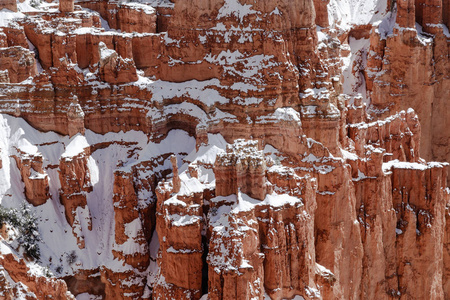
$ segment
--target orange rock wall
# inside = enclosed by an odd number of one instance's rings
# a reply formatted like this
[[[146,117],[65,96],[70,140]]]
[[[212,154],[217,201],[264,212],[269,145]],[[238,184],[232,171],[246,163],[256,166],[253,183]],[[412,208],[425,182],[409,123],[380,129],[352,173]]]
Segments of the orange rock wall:
[[[448,1],[399,1],[396,23],[393,34],[383,38],[373,30],[370,39],[371,46],[368,58],[367,87],[370,93],[372,104],[380,115],[387,115],[411,107],[417,112],[422,129],[421,140],[421,154],[426,160],[450,161],[450,153],[447,146],[450,136],[447,129],[449,117],[445,109],[446,101],[449,97],[449,64],[448,55],[450,50],[448,38],[444,35],[443,24],[447,24],[449,16],[448,7]],[[418,34],[415,29],[415,21],[423,27],[424,34]]]
[[[8,9],[14,12],[18,11],[17,10],[17,4],[15,0],[5,0],[4,2],[3,0],[1,4],[0,2],[0,10],[4,9]]]
[[[152,8],[104,1],[78,2],[84,7],[97,11],[117,32],[102,30],[99,15],[80,10],[70,1],[60,1],[60,12],[37,13],[19,21],[19,27],[2,29],[0,57],[1,74],[0,111],[26,120],[37,129],[72,136],[89,130],[101,134],[136,131],[145,133],[149,142],[161,143],[172,129],[182,129],[197,140],[197,151],[213,145],[209,135],[220,134],[230,145],[237,139],[252,140],[250,147],[231,146],[217,156],[214,164],[190,164],[187,174],[180,171],[170,149],[152,162],[128,152],[113,171],[113,221],[112,256],[118,265],[99,265],[94,286],[101,282],[101,289],[91,287],[80,270],[80,289],[72,281],[71,288],[104,295],[106,299],[198,299],[208,291],[210,299],[264,299],[266,292],[272,299],[291,298],[298,294],[307,299],[445,299],[449,293],[449,261],[447,165],[425,162],[420,157],[450,161],[447,108],[449,63],[448,58],[449,44],[440,23],[448,23],[448,0],[398,1],[396,23],[391,35],[384,36],[369,24],[339,34],[331,30],[317,33],[317,26],[328,27],[327,1],[315,0],[277,1],[239,1],[250,13],[223,13],[227,1],[174,1],[174,6]],[[87,194],[93,191],[88,165],[89,155],[106,145],[99,143],[73,157],[62,157],[59,164],[60,200],[80,250],[86,247],[80,228],[79,211],[84,209],[90,221]],[[365,77],[371,103],[367,108],[360,97],[353,97],[352,105],[342,93],[341,58],[350,53],[341,46],[349,36],[371,38]],[[48,180],[30,178],[32,170],[44,175],[40,158],[27,159],[19,155],[15,158],[25,185],[25,197],[35,205],[43,204],[49,196]],[[149,244],[155,229],[160,245],[156,263],[158,270],[153,281],[146,276],[151,265]],[[277,196],[292,197],[298,200],[279,205],[266,200]],[[204,168],[214,175],[214,185],[201,177]],[[171,159],[173,174],[171,180],[163,163]],[[278,152],[271,157],[260,150],[270,146]],[[328,39],[319,46],[319,36],[329,31]],[[27,38],[36,48],[36,58],[28,48]],[[416,21],[423,26],[424,34],[415,31]],[[23,58],[18,62],[10,58],[15,54]],[[207,90],[208,94],[197,98],[195,94]],[[130,146],[124,141],[113,141],[124,147]],[[37,75],[37,61],[44,70]],[[33,287],[27,278],[16,277]]]

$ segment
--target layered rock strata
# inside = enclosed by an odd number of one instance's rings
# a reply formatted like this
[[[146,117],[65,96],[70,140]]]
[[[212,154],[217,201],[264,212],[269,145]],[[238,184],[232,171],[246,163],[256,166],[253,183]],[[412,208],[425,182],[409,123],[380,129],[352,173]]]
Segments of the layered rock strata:
[[[370,36],[370,51],[367,57],[367,71],[365,75],[373,109],[379,115],[389,115],[392,111],[405,110],[411,106],[417,113],[422,126],[421,145],[421,151],[424,158],[442,161],[450,161],[448,149],[449,136],[448,129],[448,116],[445,111],[446,101],[449,97],[449,70],[448,49],[450,38],[448,31],[448,3],[439,1],[398,1],[396,7],[397,12],[393,29],[387,32],[380,27],[373,27]]]
[[[3,299],[18,299],[22,298],[37,299],[44,299],[48,298],[61,300],[66,299],[74,300],[76,298],[68,291],[66,283],[63,280],[52,277],[41,276],[32,273],[25,260],[19,257],[9,249],[2,248],[0,256],[0,262],[1,266],[0,271],[0,293]]]
[[[129,299],[274,299],[301,297],[305,299],[445,299],[449,294],[449,264],[447,163],[428,163],[420,157],[449,161],[445,101],[448,97],[448,1],[400,1],[387,4],[375,0],[373,12],[362,11],[356,18],[342,3],[331,0],[261,1],[218,0],[204,1],[153,1],[137,2],[67,0],[33,11],[1,23],[0,40],[0,197],[2,205],[15,208],[22,199],[34,205],[33,211],[38,214],[43,256],[40,263],[62,278],[75,296]],[[47,280],[13,274],[11,256],[0,263],[11,275],[1,277],[6,293],[33,292],[39,300],[44,297],[34,284],[39,281],[47,289]],[[62,281],[50,280],[56,286],[54,298],[71,299]],[[332,8],[337,6],[358,20],[349,20]],[[19,259],[21,270],[37,262]],[[13,241],[3,240],[1,247],[17,248]],[[368,14],[372,17],[365,23],[360,20]]]

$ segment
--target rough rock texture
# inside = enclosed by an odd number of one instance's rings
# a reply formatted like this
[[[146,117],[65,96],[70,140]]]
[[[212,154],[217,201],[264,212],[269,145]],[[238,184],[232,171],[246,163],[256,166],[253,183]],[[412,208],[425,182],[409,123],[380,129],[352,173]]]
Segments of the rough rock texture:
[[[167,299],[179,297],[199,300],[202,290],[208,288],[210,299],[232,299],[238,297],[263,299],[263,281],[267,292],[275,297],[293,295],[297,292],[303,293],[306,286],[314,286],[315,262],[309,258],[314,257],[313,232],[315,201],[314,185],[310,179],[299,178],[292,170],[286,169],[286,174],[275,171],[267,174],[277,188],[290,190],[293,195],[305,199],[306,206],[297,198],[292,197],[285,203],[261,201],[265,199],[252,199],[240,192],[253,186],[252,180],[239,183],[240,189],[226,195],[212,194],[208,185],[202,185],[197,177],[188,178],[184,173],[180,190],[173,196],[174,188],[171,184],[160,184],[157,191],[158,199],[157,215],[162,219],[157,224],[161,255],[158,259],[161,273],[157,275],[165,280],[164,284],[157,284],[155,288],[156,297]],[[237,166],[243,166],[246,162],[259,161],[254,167],[265,163],[262,153],[258,153],[255,143],[247,143],[242,140],[226,150],[229,152],[217,158],[214,168],[216,180],[224,182],[236,182],[236,173],[219,171],[230,166],[226,156],[239,160]],[[202,267],[208,271],[208,282],[202,281]],[[209,245],[202,243],[202,236],[206,235]],[[209,224],[206,233],[202,233],[202,227]],[[189,188],[194,182],[198,188],[194,190]],[[283,181],[284,177],[292,176],[289,181]],[[208,256],[205,265],[202,256]],[[173,182],[180,180],[174,176]],[[241,207],[249,206],[242,211]],[[275,224],[270,221],[273,217]],[[266,178],[265,171],[262,176]]]
[[[73,232],[77,239],[78,247],[83,248],[85,247],[83,234],[81,231],[80,222],[87,222],[89,230],[91,230],[91,217],[87,205],[86,194],[92,191],[91,177],[88,165],[89,155],[89,148],[85,148],[81,153],[68,153],[68,155],[62,155],[59,167],[59,177],[61,184],[61,189],[59,193],[61,203],[65,209],[65,214],[67,221],[73,228]]]
[[[0,2],[0,10],[4,9],[8,9],[14,12],[17,12],[17,2],[14,0],[5,0],[4,2],[3,0],[1,4]]]
[[[51,196],[49,192],[49,180],[48,176],[43,169],[43,158],[41,154],[37,153],[27,153],[17,149],[17,156],[14,156],[17,166],[21,174],[21,178],[24,183],[25,187],[25,196],[28,202],[33,205],[36,206],[44,204]]]
[[[8,300],[24,298],[27,299],[48,299],[48,298],[61,300],[64,299],[69,299],[73,300],[76,298],[68,291],[66,283],[62,280],[51,277],[39,276],[31,273],[24,259],[19,258],[16,254],[9,252],[5,252],[3,248],[0,257],[0,294],[2,298]]]
[[[236,148],[228,148],[227,153],[218,156],[215,163],[216,191],[216,196],[228,196],[233,194],[237,194],[241,191],[256,199],[264,200],[267,193],[266,180],[265,182],[266,165],[261,151],[257,151],[257,142],[254,142],[252,146],[235,144]],[[174,189],[175,193],[179,191]]]
[[[37,68],[36,63],[33,52],[20,46],[13,46],[15,47],[0,48],[0,64],[2,71],[7,70],[9,79],[7,83],[17,83],[23,81],[29,77],[37,74]]]
[[[449,50],[448,17],[448,3],[444,1],[399,1],[397,5],[398,9],[394,27],[392,33],[385,33],[380,29],[373,28],[370,37],[370,52],[368,56],[366,78],[372,104],[375,112],[380,115],[386,115],[393,111],[398,111],[412,107],[418,114],[422,129],[421,140],[421,151],[423,158],[431,160],[450,161],[450,155],[448,144],[450,138],[448,130],[448,116],[444,108],[449,97],[449,69],[450,65],[448,57]],[[447,23],[443,24],[443,15]]]
[[[74,10],[74,0],[60,0],[59,3],[59,10],[62,12],[73,12]]]
[[[206,293],[209,299],[324,299],[447,299],[450,294],[450,258],[448,164],[423,160],[450,161],[447,102],[449,98],[449,1],[425,1],[247,0],[167,1],[59,1],[31,9],[29,0],[17,6],[23,13],[0,12],[0,205],[15,208],[26,199],[37,216],[42,258],[37,262],[23,254],[13,227],[2,226],[2,236],[11,235],[0,243],[1,252],[9,251],[21,259],[16,260],[6,253],[0,263],[0,297],[13,297],[31,291],[41,300],[48,286],[56,286],[54,298],[71,299],[63,282],[24,272],[38,263],[65,281],[73,295],[82,297],[97,296],[106,299],[201,299]],[[42,282],[43,290],[37,290],[35,282]]]
[[[104,43],[100,41],[99,46],[100,55],[99,68],[100,78],[105,82],[116,84],[121,84],[136,81],[138,78],[136,73],[136,69],[132,60],[131,59],[125,60],[118,55],[116,51],[108,49]]]
[[[119,3],[116,1],[111,1],[105,2],[100,0],[96,0],[92,1],[79,1],[77,4],[96,11],[107,21],[110,27],[125,32],[150,33],[155,33],[157,29],[157,20],[165,16],[158,17],[156,12],[158,12],[167,16],[168,12],[164,10],[164,6],[154,8],[150,6],[137,3]],[[170,4],[168,8],[170,11]]]

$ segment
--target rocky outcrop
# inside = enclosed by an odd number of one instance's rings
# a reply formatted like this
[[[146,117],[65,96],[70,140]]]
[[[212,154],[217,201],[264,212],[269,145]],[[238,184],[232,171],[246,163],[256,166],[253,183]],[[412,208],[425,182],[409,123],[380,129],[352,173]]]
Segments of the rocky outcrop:
[[[156,33],[157,29],[157,19],[164,19],[164,16],[158,17],[157,12],[167,17],[168,13],[167,8],[170,12],[170,8],[173,4],[168,4],[163,2],[160,8],[157,2],[154,3],[154,7],[135,2],[127,3],[119,3],[119,1],[109,1],[107,2],[95,0],[96,1],[78,1],[77,4],[83,7],[91,9],[98,12],[107,22],[109,27],[124,32],[151,33]]]
[[[73,12],[74,10],[74,0],[60,0],[59,3],[59,10],[62,12]]]
[[[420,158],[419,154],[420,142],[420,133],[421,128],[417,116],[411,108],[408,112],[403,111],[384,120],[380,120],[375,122],[370,122],[365,118],[356,123],[350,123],[347,128],[348,132],[348,137],[354,142],[354,146],[357,155],[364,157],[368,146],[383,148],[392,157],[389,159],[398,159],[402,161],[418,161]],[[356,107],[353,106],[349,111],[356,110],[365,110],[364,106]]]
[[[15,47],[0,48],[0,67],[4,72],[4,70],[8,71],[8,75],[9,81],[5,83],[17,83],[34,76],[37,74],[37,67],[33,52],[20,46],[13,46]]]
[[[447,198],[444,188],[447,181],[447,165],[433,164],[418,167],[413,164],[394,164],[392,170],[393,207],[396,213],[397,218],[396,237],[396,247],[398,258],[400,262],[397,271],[399,292],[403,295],[413,296],[419,298],[444,298],[442,279],[443,265],[443,243],[445,227],[445,209]],[[420,282],[420,285],[409,285],[405,283],[413,281]],[[418,185],[426,188],[417,189]],[[428,264],[429,260],[435,263]]]
[[[100,41],[99,46],[100,55],[99,68],[100,78],[104,81],[110,83],[117,84],[121,84],[136,81],[138,78],[136,73],[136,69],[134,63],[131,59],[124,59],[118,55],[116,51],[108,49],[104,43]]]
[[[46,247],[43,261],[65,278],[74,294],[89,293],[109,299],[199,299],[208,293],[208,299],[282,299],[300,296],[306,299],[440,299],[449,294],[448,208],[447,167],[446,163],[427,163],[421,158],[448,160],[448,130],[445,105],[448,94],[448,45],[446,28],[448,1],[402,1],[383,7],[379,1],[371,12],[346,7],[343,1],[314,0],[278,1],[217,0],[205,1],[146,1],[142,2],[98,1],[60,1],[59,7],[32,12],[9,23],[0,33],[1,58],[0,112],[11,115],[1,123],[1,151],[15,150],[16,165],[0,168],[0,201],[8,204],[24,197],[37,206]],[[48,239],[71,230],[75,238],[66,235],[67,248],[57,246]],[[24,196],[6,178],[20,174],[25,187]],[[25,134],[44,141],[38,145],[40,152],[20,137]],[[73,250],[81,259],[65,264],[62,260]],[[55,214],[64,213],[67,222],[52,223]],[[23,58],[21,63],[11,59],[12,54]]]
[[[17,2],[14,0],[4,0],[6,1],[2,1],[2,3],[0,5],[0,10],[5,9],[7,9],[14,12],[17,12]]]
[[[265,181],[266,165],[262,152],[257,150],[257,141],[252,144],[245,143],[239,144],[239,140],[234,144],[235,148],[228,148],[226,154],[220,154],[216,159],[214,171],[216,179],[216,196],[228,196],[234,194],[238,194],[239,191],[246,194],[255,199],[264,200],[267,193],[266,179]]]
[[[38,206],[44,204],[51,196],[49,192],[49,178],[43,168],[43,156],[37,152],[37,148],[31,145],[28,141],[24,140],[23,147],[17,149],[17,155],[13,156],[20,171],[21,178],[25,186],[25,196],[27,201],[34,206]]]
[[[273,180],[274,189],[286,189],[293,195],[278,198],[276,194],[267,195],[262,199],[252,198],[240,191],[251,189],[253,176],[249,182],[236,180],[236,172],[222,172],[223,169],[231,166],[225,156],[239,158],[242,166],[256,159],[261,163],[254,165],[248,164],[247,168],[265,164],[264,156],[257,150],[255,142],[246,142],[242,140],[228,148],[228,152],[218,156],[214,169],[217,180],[221,180],[225,186],[227,182],[239,183],[240,188],[223,197],[218,190],[214,198],[206,182],[201,183],[197,177],[183,173],[168,183],[160,183],[157,192],[158,197],[157,230],[160,243],[161,256],[158,260],[160,272],[154,288],[155,296],[166,298],[172,296],[200,299],[201,291],[207,288],[211,299],[232,299],[238,297],[263,299],[265,286],[266,292],[276,297],[286,295],[305,294],[314,287],[315,265],[313,249],[313,213],[315,209],[315,199],[314,186],[309,179],[303,179],[295,175],[292,170],[287,170],[282,173],[274,168],[267,179]],[[180,190],[174,194],[173,183],[180,180]],[[290,171],[292,178],[290,182],[282,180]],[[294,195],[301,198],[305,201],[295,200]],[[207,232],[201,232],[206,224]],[[206,269],[208,273],[207,282],[205,275]],[[258,176],[266,176],[264,171]],[[209,241],[205,245],[204,238]],[[293,271],[301,268],[301,272]],[[275,223],[268,221],[276,219]]]
[[[67,286],[63,280],[57,279],[54,277],[47,277],[43,274],[32,273],[31,268],[24,259],[18,257],[10,251],[6,251],[3,245],[0,257],[0,293],[4,299],[18,299],[24,297],[29,297],[32,299],[45,299],[49,298],[61,300],[66,299],[74,300],[76,298],[67,290]]]
[[[437,1],[399,1],[397,5],[397,16],[391,33],[376,27],[372,32],[370,38],[370,51],[368,57],[366,78],[373,108],[378,115],[387,115],[412,107],[418,114],[422,129],[421,140],[421,152],[423,157],[430,160],[449,161],[450,156],[447,145],[449,140],[448,127],[448,117],[443,110],[448,96],[448,76],[449,62],[447,53],[448,43],[448,37],[443,33],[447,30],[443,22],[443,15],[448,21],[448,12],[443,11],[443,2]]]
[[[154,298],[167,299],[173,298],[182,299],[200,299],[202,294],[203,250],[202,238],[203,200],[206,193],[201,189],[192,189],[181,182],[175,170],[172,183],[160,183],[156,191],[158,199],[157,206],[157,213],[156,230],[158,234],[161,255],[158,259],[158,264],[161,270],[153,289]],[[192,182],[198,182],[198,179],[192,178]],[[173,191],[176,195],[172,196]]]
[[[73,233],[77,240],[78,247],[85,248],[83,229],[92,230],[92,221],[86,198],[88,193],[92,191],[92,187],[91,176],[89,168],[90,150],[89,148],[85,148],[78,152],[71,149],[62,155],[59,166],[59,179],[61,184],[60,197],[60,202],[64,207],[66,220],[72,228]],[[71,142],[74,143],[81,142],[81,139]],[[76,147],[79,145],[74,145],[71,147]]]
[[[139,209],[138,197],[134,189],[133,178],[132,174],[118,170],[115,173],[113,202],[114,200],[115,224],[115,242],[117,245],[116,250],[113,251],[114,256],[141,272],[145,271],[149,264],[147,237],[144,233],[143,225],[141,220],[143,211]]]

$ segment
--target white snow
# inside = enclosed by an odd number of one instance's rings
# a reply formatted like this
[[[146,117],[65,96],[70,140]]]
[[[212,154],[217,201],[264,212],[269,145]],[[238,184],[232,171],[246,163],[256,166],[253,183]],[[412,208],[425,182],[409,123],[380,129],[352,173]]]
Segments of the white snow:
[[[342,29],[345,30],[349,29],[353,25],[363,25],[376,22],[382,19],[387,12],[387,0],[331,0],[328,5],[328,13],[330,24]]]
[[[221,18],[235,16],[241,23],[247,15],[258,13],[256,11],[251,9],[253,5],[244,4],[246,5],[241,4],[239,0],[225,0],[224,4],[219,10],[217,17],[219,19]]]
[[[383,164],[382,168],[385,173],[388,173],[392,168],[403,169],[415,170],[419,170],[423,171],[430,168],[443,168],[448,165],[448,163],[434,162],[429,162],[425,164],[421,163],[411,162],[402,162],[397,159],[384,163]]]
[[[227,214],[221,213],[217,213],[218,218],[211,218],[209,222],[213,223],[227,221],[222,218],[229,214],[235,214],[242,211],[248,211],[252,210],[256,206],[261,206],[268,205],[274,207],[279,207],[283,206],[287,204],[294,205],[297,203],[302,203],[301,199],[285,194],[280,195],[275,193],[266,195],[266,198],[262,201],[253,198],[244,193],[239,192],[237,195],[234,194],[226,197],[220,196],[211,199],[211,202],[217,202],[224,201],[235,204],[230,206],[222,207],[221,206],[219,210],[223,209],[227,210]]]
[[[166,138],[157,144],[150,142],[144,133],[132,131],[100,135],[87,130],[84,136],[79,134],[71,138],[51,132],[44,133],[37,131],[22,119],[0,114],[0,154],[3,166],[0,170],[0,198],[2,206],[18,208],[24,199],[24,185],[14,160],[10,156],[16,147],[30,153],[43,155],[45,169],[49,178],[51,200],[40,206],[31,208],[39,217],[39,230],[44,242],[40,243],[42,264],[47,265],[56,276],[68,275],[80,268],[87,269],[96,268],[103,264],[123,271],[129,267],[111,256],[113,248],[127,252],[140,251],[140,245],[131,239],[123,245],[119,246],[114,244],[113,177],[114,171],[118,169],[120,162],[123,170],[130,170],[132,166],[142,161],[155,159],[170,151],[181,158],[195,149],[195,140],[182,130],[171,130]],[[74,234],[85,241],[86,249],[78,249],[77,240],[66,220],[64,208],[60,203],[59,196],[60,183],[58,169],[49,166],[58,166],[62,157],[71,157],[80,153],[87,147],[99,143],[105,143],[110,146],[95,151],[88,158],[87,165],[93,188],[92,192],[86,194],[88,206],[76,210]],[[153,170],[156,172],[171,168],[170,160],[165,160]],[[135,232],[139,232],[139,228],[132,224],[127,224],[127,230],[133,237]],[[69,263],[67,256],[74,252],[75,262]],[[128,156],[131,148],[137,149],[136,155]],[[120,145],[117,141],[132,143],[131,146]],[[87,229],[91,224],[92,230]],[[61,269],[62,273],[55,272]]]
[[[358,158],[359,157],[355,154],[343,149],[341,149],[341,152],[343,156],[343,158],[350,160],[357,160]]]
[[[284,107],[282,108],[277,108],[273,114],[257,117],[256,122],[257,123],[261,124],[272,123],[276,123],[280,121],[292,122],[296,122],[300,127],[301,125],[301,120],[300,113],[294,110],[293,108],[289,107]]]
[[[363,97],[363,101],[367,102],[366,88],[365,79],[363,72],[367,66],[367,56],[369,49],[370,43],[370,39],[360,39],[358,40],[352,37],[349,38],[349,43],[351,50],[351,56],[343,59],[344,63],[342,67],[344,79],[343,92],[349,95],[360,95]]]
[[[25,17],[25,14],[24,14],[20,12],[13,12],[5,8],[1,10],[0,11],[0,27],[8,27],[9,22],[15,19],[20,19]]]
[[[19,12],[31,12],[42,11],[42,8],[46,6],[45,3],[41,3],[41,1],[25,0],[23,1],[17,1],[17,8]],[[32,2],[36,3],[32,5]]]
[[[99,44],[100,56],[100,60],[102,61],[107,59],[111,57],[112,56],[117,54],[115,50],[107,48],[106,44],[104,42],[100,42]]]
[[[84,151],[85,149],[89,147],[89,143],[87,142],[86,137],[80,134],[78,134],[74,136],[66,147],[66,151],[62,154],[62,157],[73,157],[78,155]]]
[[[418,23],[415,24],[418,39],[422,44],[423,45],[429,45],[433,43],[433,36],[425,33],[423,30],[423,27]]]
[[[200,221],[202,217],[189,215],[184,215],[172,214],[174,215],[169,215],[168,217],[171,222],[172,225],[175,226],[179,227],[180,226],[187,226],[192,225]]]
[[[121,6],[124,6],[132,8],[136,10],[144,12],[145,14],[152,15],[156,13],[156,10],[152,6],[145,4],[133,2],[130,2],[126,3],[122,3]]]
[[[141,83],[137,82],[136,84],[145,84],[147,87],[153,93],[152,100],[159,102],[169,99],[186,96],[191,98],[191,99],[200,101],[208,105],[214,105],[214,103],[224,104],[228,103],[228,99],[220,95],[218,91],[215,87],[220,87],[220,83],[218,79],[211,79],[203,82],[194,80],[178,83],[158,80],[153,82],[149,80],[146,84],[141,80]]]

